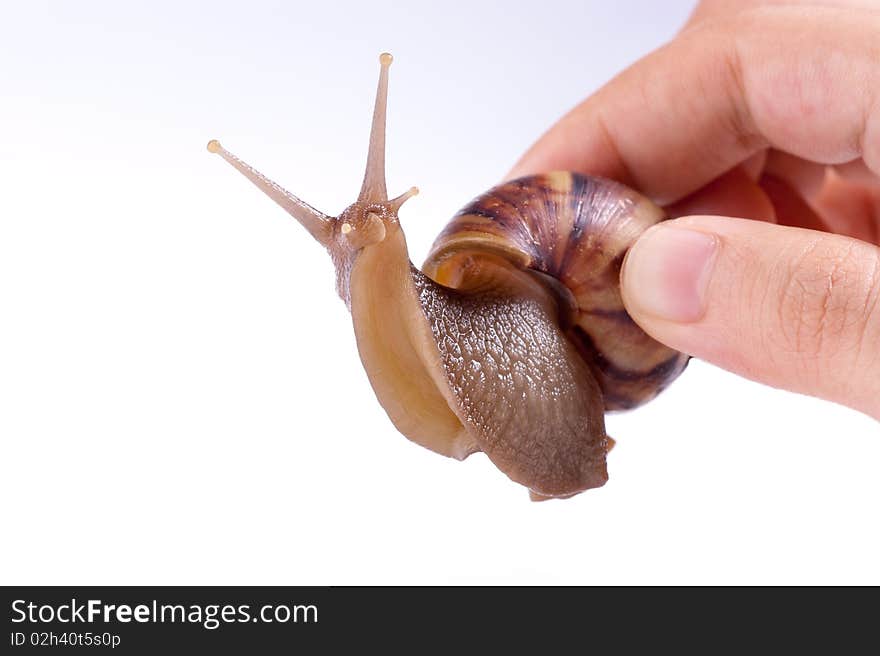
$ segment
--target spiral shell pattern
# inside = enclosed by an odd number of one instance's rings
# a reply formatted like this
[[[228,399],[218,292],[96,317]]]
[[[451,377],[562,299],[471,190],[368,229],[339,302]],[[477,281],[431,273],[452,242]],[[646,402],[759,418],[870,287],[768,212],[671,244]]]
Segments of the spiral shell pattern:
[[[614,181],[563,171],[520,178],[499,185],[478,197],[457,213],[436,240],[423,269],[427,275],[442,284],[459,288],[458,270],[461,257],[501,256],[514,265],[559,282],[549,284],[560,295],[560,325],[589,366],[602,391],[606,410],[630,409],[653,398],[684,370],[689,356],[664,346],[649,336],[627,314],[620,293],[620,269],[626,252],[644,230],[665,218],[662,210],[642,195]]]

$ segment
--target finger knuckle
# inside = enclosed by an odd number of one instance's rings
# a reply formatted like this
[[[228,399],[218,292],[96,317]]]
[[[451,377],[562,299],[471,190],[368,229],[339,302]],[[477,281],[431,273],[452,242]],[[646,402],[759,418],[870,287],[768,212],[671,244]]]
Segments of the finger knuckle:
[[[863,356],[868,335],[876,330],[877,316],[877,299],[880,292],[880,255],[869,246],[855,241],[842,249],[829,249],[818,239],[781,268],[780,295],[777,305],[780,348],[795,354],[808,370],[804,373],[820,375],[827,370],[829,363],[853,365]]]

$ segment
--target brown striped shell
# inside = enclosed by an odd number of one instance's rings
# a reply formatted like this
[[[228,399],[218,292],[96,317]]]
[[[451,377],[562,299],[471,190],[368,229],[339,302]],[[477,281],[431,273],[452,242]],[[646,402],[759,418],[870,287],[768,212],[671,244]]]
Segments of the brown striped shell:
[[[535,272],[555,289],[561,302],[561,327],[589,366],[602,392],[606,410],[630,409],[652,399],[684,370],[689,356],[664,346],[649,336],[628,316],[622,301],[619,282],[621,264],[628,249],[645,229],[665,218],[662,210],[642,195],[614,181],[565,171],[525,177],[499,185],[478,197],[458,212],[436,240],[422,270],[433,280],[455,289],[465,285],[462,263],[468,258],[500,256],[521,269]]]

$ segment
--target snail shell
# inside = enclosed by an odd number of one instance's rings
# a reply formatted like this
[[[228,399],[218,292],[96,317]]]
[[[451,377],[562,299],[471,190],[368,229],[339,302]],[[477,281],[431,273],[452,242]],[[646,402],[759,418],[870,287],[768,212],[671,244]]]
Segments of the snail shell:
[[[416,285],[461,419],[476,438],[470,450],[483,450],[510,478],[531,488],[533,499],[570,496],[573,492],[602,485],[608,477],[604,460],[611,443],[605,432],[603,411],[630,409],[654,397],[686,367],[688,357],[653,340],[627,315],[620,293],[620,269],[625,253],[643,231],[664,218],[663,212],[644,196],[614,181],[567,172],[555,172],[506,182],[479,196],[457,213],[435,242]]]
[[[684,369],[688,357],[654,341],[632,321],[624,309],[618,285],[624,254],[644,230],[663,219],[663,212],[642,195],[613,181],[564,172],[532,176],[501,184],[472,201],[452,219],[435,243],[422,272],[412,266],[398,215],[401,205],[418,191],[414,188],[392,200],[387,197],[384,168],[385,113],[390,55],[383,53],[365,176],[358,199],[337,217],[323,214],[288,192],[212,140],[208,145],[295,218],[329,251],[336,270],[337,290],[351,311],[360,357],[377,397],[394,425],[408,438],[443,455],[461,459],[482,450],[507,476],[530,489],[533,499],[564,498],[607,482],[606,454],[613,442],[605,433],[604,411],[632,408],[655,396]]]
[[[599,385],[607,411],[631,409],[655,397],[684,370],[689,357],[658,342],[646,334],[627,314],[620,294],[620,269],[626,252],[644,230],[665,218],[661,209],[644,196],[615,181],[568,172],[556,172],[517,179],[492,188],[459,211],[437,238],[422,270],[437,282],[454,288],[466,285],[467,268],[463,262],[490,254],[500,256],[513,265],[548,277],[561,305],[561,323],[565,333],[588,364]]]

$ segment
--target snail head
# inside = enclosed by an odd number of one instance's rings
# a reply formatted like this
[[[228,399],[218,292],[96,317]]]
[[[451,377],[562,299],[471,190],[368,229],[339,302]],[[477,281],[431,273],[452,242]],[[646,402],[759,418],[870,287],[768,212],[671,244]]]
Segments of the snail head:
[[[222,157],[303,225],[316,240],[328,249],[336,267],[340,294],[348,302],[347,281],[343,273],[349,271],[362,251],[383,242],[389,237],[400,232],[398,212],[404,202],[419,192],[415,186],[393,199],[388,198],[385,179],[385,132],[389,66],[393,60],[391,54],[383,53],[380,57],[380,73],[373,115],[365,175],[358,198],[337,217],[324,214],[301,200],[227,150],[216,140],[209,141],[207,150]]]

